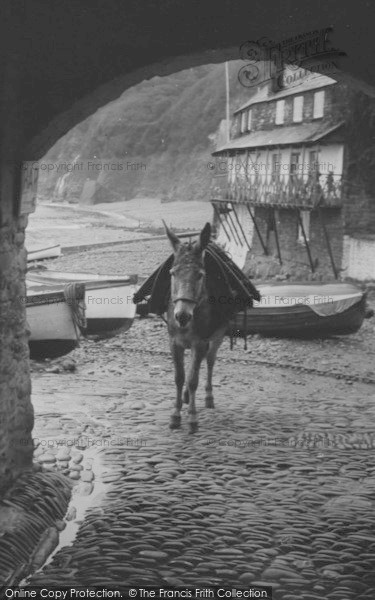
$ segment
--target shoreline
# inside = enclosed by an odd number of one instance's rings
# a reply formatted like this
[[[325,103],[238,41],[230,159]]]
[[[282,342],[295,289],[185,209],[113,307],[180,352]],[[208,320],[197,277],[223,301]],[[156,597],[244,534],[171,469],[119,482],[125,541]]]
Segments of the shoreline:
[[[36,211],[29,216],[29,224],[26,230],[26,247],[30,252],[34,249],[58,244],[66,251],[71,248],[75,248],[84,250],[101,244],[102,246],[154,238],[156,236],[164,236],[163,218],[177,233],[183,233],[200,230],[206,220],[211,220],[210,212],[211,208],[207,203],[162,203],[156,199],[150,199],[141,202],[142,198],[120,203],[113,203],[112,210],[108,209],[111,204],[86,207],[61,203],[44,203],[38,204]],[[138,215],[133,213],[137,207]],[[130,205],[131,215],[128,211]],[[185,217],[188,211],[189,217]]]

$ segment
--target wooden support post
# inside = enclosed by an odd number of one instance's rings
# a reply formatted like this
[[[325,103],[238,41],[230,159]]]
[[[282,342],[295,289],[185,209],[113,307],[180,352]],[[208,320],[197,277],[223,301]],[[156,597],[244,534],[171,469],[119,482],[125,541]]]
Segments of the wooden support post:
[[[238,225],[243,236],[245,242],[249,250],[250,251],[251,251],[251,247],[249,244],[243,228],[241,224],[240,220],[236,211],[234,203],[232,203],[233,211],[237,221]]]
[[[223,221],[224,219],[227,226],[234,241],[236,241],[236,237],[230,220],[228,219],[227,204],[225,206],[225,219],[223,216]]]
[[[256,222],[254,215],[252,213],[250,208],[248,204],[246,204],[247,209],[250,215],[254,225],[256,231],[262,246],[264,254],[267,255],[268,255],[268,250],[266,244],[265,244],[260,232],[258,225]]]
[[[330,242],[328,233],[324,220],[322,210],[320,207],[318,209],[320,221],[322,226],[328,251],[329,253],[331,264],[335,279],[338,279],[338,275],[339,275],[334,259],[332,249]]]
[[[275,238],[277,249],[279,261],[280,265],[282,265],[282,261],[280,247],[278,233],[276,219],[276,210],[277,209],[273,208],[273,225],[275,234]]]
[[[224,223],[221,218],[220,212],[215,203],[213,201],[212,204],[214,211],[217,215],[217,216],[225,234],[228,239],[229,242],[230,240],[230,236],[229,236],[225,226],[224,227]]]
[[[315,268],[310,249],[306,234],[301,216],[300,211],[301,210],[297,209],[297,213],[299,222],[302,232],[307,252],[311,269],[312,273],[316,272],[315,271]]]
[[[232,204],[234,203],[228,203],[227,207],[228,213],[227,211],[228,218],[233,227],[233,229],[236,235],[236,239],[242,247],[243,245],[242,241],[241,239],[236,228],[235,222],[234,221],[230,212],[232,209],[230,208],[230,204],[234,205]]]

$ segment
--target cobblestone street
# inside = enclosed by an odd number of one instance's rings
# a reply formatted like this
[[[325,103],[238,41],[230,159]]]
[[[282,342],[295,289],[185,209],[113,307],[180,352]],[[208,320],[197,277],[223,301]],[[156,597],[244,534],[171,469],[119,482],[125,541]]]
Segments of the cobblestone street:
[[[108,340],[86,340],[72,353],[57,360],[31,363],[35,414],[35,462],[48,471],[56,470],[66,475],[75,487],[64,523],[59,522],[60,540],[52,555],[44,554],[27,581],[34,585],[115,586],[126,585],[227,586],[272,585],[274,600],[373,599],[375,592],[375,466],[373,455],[375,447],[374,322],[368,319],[356,335],[321,340],[265,339],[258,336],[249,337],[247,351],[239,340],[230,351],[228,338],[220,349],[214,375],[215,411],[204,408],[204,368],[197,396],[199,431],[193,436],[188,433],[186,408],[183,413],[181,430],[171,431],[168,427],[176,390],[165,325],[158,318],[136,319],[130,331]],[[170,254],[167,240],[139,240],[119,246],[78,251],[48,262],[51,269],[86,271],[113,274],[137,273],[145,278]]]
[[[256,364],[238,348],[231,352],[225,340],[216,369],[216,410],[204,409],[201,383],[198,405],[200,429],[194,437],[188,434],[185,410],[181,430],[171,432],[168,427],[174,396],[172,364],[168,354],[164,326],[158,319],[138,320],[128,333],[108,341],[86,342],[71,355],[78,367],[74,374],[55,366],[40,369],[34,363],[33,398],[36,414],[37,460],[49,468],[61,469],[77,482],[69,512],[71,517],[53,560],[29,580],[35,585],[155,584],[172,585],[244,585],[260,583],[272,585],[276,600],[323,598],[373,598],[375,589],[375,528],[373,517],[375,494],[375,474],[374,385],[310,373]]]

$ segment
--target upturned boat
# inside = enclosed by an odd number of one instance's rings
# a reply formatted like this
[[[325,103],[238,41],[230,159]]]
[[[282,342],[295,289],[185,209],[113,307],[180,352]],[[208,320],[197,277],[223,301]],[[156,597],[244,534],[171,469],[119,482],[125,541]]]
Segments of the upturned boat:
[[[357,332],[360,328],[364,319],[372,316],[373,312],[367,307],[365,291],[355,285],[347,283],[320,284],[314,283],[273,283],[266,285],[256,285],[262,297],[259,301],[254,301],[253,307],[239,312],[233,318],[228,329],[228,334],[235,337],[256,334],[279,337],[323,337],[335,335],[347,335]]]

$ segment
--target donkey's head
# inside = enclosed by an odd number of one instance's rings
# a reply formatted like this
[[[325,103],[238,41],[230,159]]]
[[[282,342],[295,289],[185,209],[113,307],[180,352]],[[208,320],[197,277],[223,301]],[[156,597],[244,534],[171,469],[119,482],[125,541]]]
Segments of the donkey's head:
[[[182,243],[178,236],[171,231],[164,222],[166,232],[174,252],[174,262],[171,271],[171,298],[173,305],[173,312],[176,323],[180,328],[185,329],[193,317],[194,309],[204,297],[205,291],[205,274],[203,256],[204,251],[210,239],[211,231],[211,226],[207,222],[202,230],[198,241],[194,243]]]

